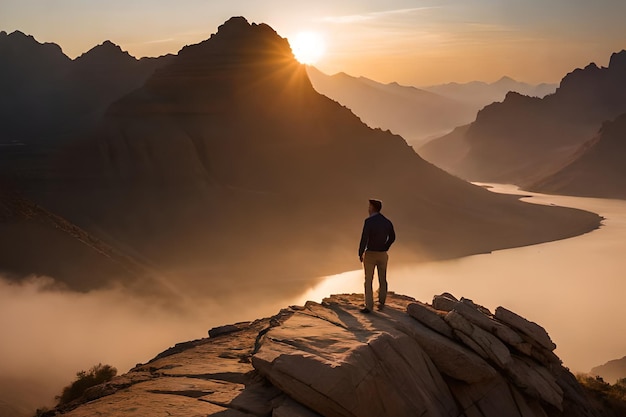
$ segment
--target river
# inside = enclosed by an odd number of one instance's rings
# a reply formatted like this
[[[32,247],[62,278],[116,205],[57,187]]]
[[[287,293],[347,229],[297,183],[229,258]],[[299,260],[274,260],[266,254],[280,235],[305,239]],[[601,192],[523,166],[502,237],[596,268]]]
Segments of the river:
[[[424,302],[430,302],[433,295],[448,291],[457,297],[469,298],[493,311],[499,306],[503,306],[543,326],[557,345],[556,353],[573,372],[587,372],[593,367],[626,355],[626,321],[624,316],[626,289],[626,201],[546,195],[519,191],[515,186],[489,184],[492,191],[529,196],[523,199],[529,202],[579,208],[597,213],[605,218],[601,228],[578,237],[531,246],[504,250],[447,261],[413,265],[394,266],[392,247],[388,272],[389,290],[413,297]],[[362,272],[358,270],[328,277],[296,301],[301,303],[308,299],[319,301],[330,293],[363,292]]]

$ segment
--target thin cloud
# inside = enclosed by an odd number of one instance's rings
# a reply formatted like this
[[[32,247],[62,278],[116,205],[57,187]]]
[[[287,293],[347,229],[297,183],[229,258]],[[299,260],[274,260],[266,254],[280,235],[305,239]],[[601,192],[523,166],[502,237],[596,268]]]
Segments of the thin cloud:
[[[429,10],[440,8],[439,6],[430,6],[428,7],[423,7],[399,9],[390,10],[361,14],[337,16],[328,16],[320,19],[322,22],[338,24],[348,24],[375,20],[396,15],[406,15]]]
[[[162,39],[159,39],[146,41],[137,43],[138,44],[151,44],[166,43],[171,42],[177,40],[174,38],[166,38]]]

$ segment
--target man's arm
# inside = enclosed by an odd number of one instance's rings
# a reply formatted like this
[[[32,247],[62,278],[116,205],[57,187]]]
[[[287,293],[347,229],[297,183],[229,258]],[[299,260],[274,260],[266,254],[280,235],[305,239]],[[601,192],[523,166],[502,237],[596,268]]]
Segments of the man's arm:
[[[359,258],[362,262],[364,253],[368,242],[369,232],[369,226],[367,221],[365,221],[364,224],[362,233],[359,246]]]
[[[394,242],[396,238],[395,231],[392,223],[390,221],[389,223],[390,229],[388,233],[388,238],[386,244],[386,246],[387,250],[388,250]]]

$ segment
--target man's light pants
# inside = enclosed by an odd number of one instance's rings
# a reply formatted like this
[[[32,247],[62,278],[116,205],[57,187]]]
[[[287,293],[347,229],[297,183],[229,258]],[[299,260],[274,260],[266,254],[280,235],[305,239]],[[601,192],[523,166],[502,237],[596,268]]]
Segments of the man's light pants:
[[[372,283],[373,283],[374,271],[376,267],[378,272],[379,288],[378,300],[381,305],[385,304],[387,292],[387,285],[386,274],[388,259],[388,253],[384,251],[365,251],[363,262],[365,275],[365,307],[370,310],[373,310],[374,304]]]

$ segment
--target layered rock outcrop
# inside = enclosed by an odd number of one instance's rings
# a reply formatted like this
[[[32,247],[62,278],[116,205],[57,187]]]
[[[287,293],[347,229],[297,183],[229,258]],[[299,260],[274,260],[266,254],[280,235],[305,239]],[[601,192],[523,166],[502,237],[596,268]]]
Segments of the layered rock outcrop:
[[[434,297],[432,305],[421,303],[409,297],[391,294],[385,309],[366,315],[359,313],[363,295],[334,295],[320,303],[309,302],[304,306],[293,306],[270,318],[212,329],[209,338],[180,344],[162,353],[154,359],[107,383],[90,389],[82,399],[48,414],[63,412],[65,416],[159,415],[189,416],[193,415],[330,417],[433,416],[499,417],[589,416],[605,415],[591,405],[576,380],[553,352],[555,346],[545,329],[500,306],[494,313],[466,299],[458,300],[449,294]]]

